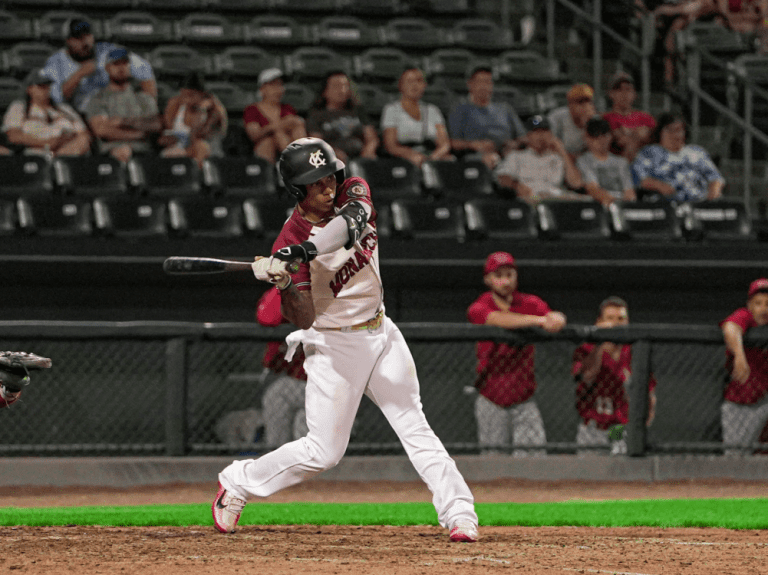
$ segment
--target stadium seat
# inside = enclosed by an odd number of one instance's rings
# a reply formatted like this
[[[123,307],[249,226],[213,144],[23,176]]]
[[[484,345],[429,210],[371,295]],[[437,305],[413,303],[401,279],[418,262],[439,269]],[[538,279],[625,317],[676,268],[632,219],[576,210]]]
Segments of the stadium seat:
[[[134,43],[151,44],[172,42],[174,38],[172,24],[161,20],[149,12],[133,11],[124,11],[116,14],[111,18],[105,21],[105,36],[113,42],[130,45]]]
[[[342,70],[349,73],[350,67],[349,62],[332,49],[323,47],[303,46],[293,51],[285,57],[286,74],[294,80],[319,80],[326,76],[330,71]]]
[[[165,108],[169,100],[178,93],[178,90],[172,86],[168,82],[160,81],[156,82],[158,94],[158,109],[161,111],[165,110]]]
[[[245,108],[253,102],[253,94],[244,90],[238,85],[234,83],[225,81],[209,81],[204,84],[206,91],[215,95],[226,109],[228,114],[232,117],[241,116]]]
[[[44,66],[49,56],[55,52],[55,48],[48,44],[36,42],[19,42],[11,47],[3,53],[3,69],[8,71],[9,74],[18,78],[23,78],[34,68],[40,68]]]
[[[440,48],[427,55],[424,60],[425,72],[430,79],[430,83],[441,83],[446,87],[462,94],[467,91],[466,76],[471,68],[478,60],[477,56],[469,50],[462,48]]]
[[[0,77],[0,113],[4,113],[8,106],[15,100],[25,98],[25,90],[23,82],[18,79],[6,76]]]
[[[67,5],[72,7],[86,9],[90,11],[95,9],[108,11],[132,8],[135,4],[134,0],[67,0]]]
[[[191,195],[199,195],[202,191],[202,177],[198,166],[194,159],[187,157],[169,158],[148,155],[144,156],[136,156],[128,162],[129,183],[135,190],[153,197],[161,197],[170,198]]]
[[[309,30],[304,25],[299,25],[294,18],[284,15],[274,15],[270,14],[256,17],[246,24],[246,38],[248,42],[258,45],[265,45],[291,47],[297,47],[309,43],[311,39]]]
[[[175,32],[177,40],[186,43],[197,44],[237,44],[245,41],[244,25],[233,21],[221,15],[212,13],[194,13],[186,15],[181,21],[175,22]]]
[[[47,197],[36,196],[19,198],[17,202],[18,225],[20,230],[30,235],[51,236],[87,236],[93,233],[92,208],[90,201],[83,198],[55,196]]]
[[[176,10],[188,11],[203,10],[206,8],[207,0],[135,0],[137,6],[146,9],[150,9],[155,11]]]
[[[152,66],[156,75],[180,78],[191,72],[206,74],[210,72],[211,64],[208,58],[193,48],[179,44],[165,44],[157,46],[148,53],[148,59]]]
[[[396,82],[405,68],[413,63],[413,59],[405,52],[397,48],[387,47],[373,47],[353,57],[353,72],[355,77],[366,81],[385,82]]]
[[[244,201],[243,205],[245,229],[259,238],[272,242],[280,232],[284,224],[293,212],[295,204],[284,198],[250,198]]]
[[[285,91],[282,100],[283,103],[289,104],[295,108],[300,115],[305,117],[315,98],[315,92],[304,83],[300,82],[289,82],[284,84]]]
[[[136,197],[131,195],[117,196],[96,198],[93,202],[93,211],[96,230],[101,235],[131,238],[166,236],[168,231],[166,219],[167,205],[163,200]]]
[[[0,235],[11,235],[17,232],[16,223],[16,208],[15,206],[16,202],[12,200],[0,199]]]
[[[314,0],[308,3],[306,0],[272,0],[272,7],[277,11],[299,12],[303,14],[309,13],[319,13],[323,12],[330,13],[336,12],[343,4],[343,0]]]
[[[205,196],[188,196],[181,198],[174,198],[168,201],[168,212],[170,229],[174,234],[182,236],[223,238],[235,238],[243,235],[243,207],[242,202],[235,199],[209,197]]]
[[[395,16],[407,11],[407,5],[399,0],[347,0],[346,5],[350,12],[356,14],[372,16]]]
[[[263,69],[280,66],[280,58],[257,46],[232,46],[227,48],[222,52],[213,56],[213,72],[220,79],[230,81],[244,79],[256,80],[259,74]]]
[[[412,240],[431,240],[438,239],[445,240],[464,241],[466,237],[463,206],[453,202],[432,202],[421,199],[396,199],[391,202],[390,206],[393,237]]]
[[[717,241],[728,240],[756,240],[756,234],[752,228],[752,224],[744,202],[736,199],[729,200],[719,199],[715,200],[696,202],[689,205],[694,225],[702,231],[704,239]]]
[[[229,157],[212,157],[203,162],[203,182],[206,188],[214,194],[223,194],[228,196],[251,197],[274,197],[277,191],[274,165],[262,158],[254,156],[248,157]]]
[[[443,197],[463,201],[475,196],[491,196],[494,192],[493,175],[490,169],[480,160],[463,160],[461,161],[429,161],[422,163],[422,177],[425,190],[430,194],[437,197]]]
[[[124,194],[129,191],[128,177],[125,165],[111,156],[64,156],[53,159],[53,171],[56,185],[64,194],[72,194],[83,197],[95,197]]]
[[[496,52],[513,48],[513,38],[511,30],[501,27],[493,21],[485,18],[464,18],[455,23],[451,30],[452,43],[457,47],[464,48],[475,51]]]
[[[6,10],[0,10],[0,38],[4,42],[8,42],[31,41],[37,38],[33,29],[32,20],[21,18],[14,13]]]
[[[676,214],[673,206],[667,202],[633,202],[621,201],[613,203],[609,208],[613,231],[618,238],[623,239],[652,240],[679,240],[683,238],[683,226]]]
[[[42,156],[12,155],[0,157],[0,198],[15,200],[18,197],[40,195],[50,196],[54,189],[53,176],[50,162]]]
[[[600,203],[590,200],[543,200],[536,207],[540,236],[545,239],[553,239],[574,240],[583,239],[587,240],[606,239],[611,237],[608,213]]]
[[[464,203],[467,232],[468,238],[479,240],[489,239],[498,240],[515,240],[536,239],[538,235],[535,210],[528,204],[518,200],[510,200],[499,198],[490,197],[486,198],[474,198]]]
[[[494,101],[506,103],[514,108],[515,112],[522,117],[527,117],[540,112],[540,102],[537,94],[533,92],[527,92],[515,87],[499,83],[496,83],[494,87],[493,96]]]
[[[236,11],[241,17],[244,12],[265,11],[272,8],[272,0],[208,0],[208,10],[214,13]]]
[[[453,90],[447,87],[441,82],[435,82],[427,85],[425,89],[422,101],[436,105],[447,119],[453,106],[459,99],[458,94]]]
[[[442,14],[454,16],[458,16],[467,14],[471,12],[469,0],[427,0],[426,10],[436,14]]]
[[[394,47],[407,50],[426,50],[433,49],[446,44],[447,40],[443,30],[433,25],[429,20],[421,18],[393,18],[381,27],[381,37],[384,44]]]
[[[385,91],[373,84],[364,82],[362,83],[356,83],[355,88],[359,97],[360,103],[363,109],[368,116],[370,121],[375,125],[378,125],[378,121],[382,113],[384,105],[397,98],[396,94]]]
[[[63,43],[65,39],[64,34],[64,25],[70,18],[77,18],[87,20],[91,25],[92,31],[96,39],[102,37],[103,29],[101,20],[89,17],[86,13],[74,10],[52,10],[44,13],[34,21],[34,26],[36,31],[36,35],[44,42],[50,42],[60,47]]]
[[[372,29],[361,19],[353,16],[330,16],[323,19],[317,24],[312,27],[313,43],[336,48],[364,48],[381,43],[377,33]]]
[[[401,158],[383,158],[371,159],[358,157],[351,160],[348,164],[349,175],[361,177],[369,183],[374,204],[378,202],[388,203],[394,199],[414,197],[418,198],[422,196],[420,171],[413,163]]]
[[[558,60],[546,58],[537,52],[530,50],[513,50],[504,52],[495,57],[494,72],[501,84],[508,83],[524,89],[542,91],[555,84],[566,82],[568,77],[560,72],[560,64]]]

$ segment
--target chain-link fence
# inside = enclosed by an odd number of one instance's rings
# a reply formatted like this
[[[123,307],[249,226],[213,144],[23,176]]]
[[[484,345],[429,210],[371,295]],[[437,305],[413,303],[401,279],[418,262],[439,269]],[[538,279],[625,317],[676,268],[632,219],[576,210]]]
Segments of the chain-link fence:
[[[537,330],[509,331],[484,326],[436,324],[400,324],[417,365],[424,411],[432,427],[452,454],[497,452],[531,456],[592,450],[637,455],[652,452],[723,452],[725,447],[746,453],[767,448],[763,426],[768,418],[768,398],[737,412],[728,423],[737,433],[723,444],[723,394],[727,380],[723,339],[717,326],[636,325],[610,330],[574,325],[553,336]],[[0,455],[133,454],[258,454],[272,449],[266,422],[283,422],[287,440],[307,433],[303,413],[303,382],[269,373],[261,365],[267,342],[282,339],[289,331],[285,328],[270,329],[254,325],[138,322],[127,324],[19,322],[0,324],[0,349],[29,351],[53,358],[53,369],[35,372],[20,401],[0,411]],[[609,391],[599,382],[575,381],[573,373],[574,352],[584,341],[632,343],[632,358],[625,366],[633,374]],[[396,436],[377,407],[364,396],[347,452],[357,454],[390,454],[403,452]],[[517,353],[518,365],[501,362],[497,373],[478,373],[477,341],[484,353],[499,354],[502,349]],[[512,373],[529,390],[505,397],[501,382]],[[768,333],[757,328],[745,340],[768,353]],[[648,381],[656,381],[651,394]]]

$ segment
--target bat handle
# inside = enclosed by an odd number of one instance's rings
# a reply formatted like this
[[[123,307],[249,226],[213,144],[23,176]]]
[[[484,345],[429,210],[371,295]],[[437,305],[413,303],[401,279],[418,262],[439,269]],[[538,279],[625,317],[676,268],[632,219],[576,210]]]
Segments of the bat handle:
[[[294,274],[298,272],[300,264],[300,260],[294,260],[292,261],[287,263],[286,268],[286,269],[290,274]]]

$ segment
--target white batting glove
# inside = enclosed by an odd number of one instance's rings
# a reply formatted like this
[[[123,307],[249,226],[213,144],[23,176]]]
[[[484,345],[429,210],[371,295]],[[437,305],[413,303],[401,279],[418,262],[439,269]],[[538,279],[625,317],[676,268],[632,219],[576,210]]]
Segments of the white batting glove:
[[[284,261],[271,257],[256,256],[255,260],[251,265],[255,276],[257,280],[273,283],[272,276],[286,271],[288,263]]]

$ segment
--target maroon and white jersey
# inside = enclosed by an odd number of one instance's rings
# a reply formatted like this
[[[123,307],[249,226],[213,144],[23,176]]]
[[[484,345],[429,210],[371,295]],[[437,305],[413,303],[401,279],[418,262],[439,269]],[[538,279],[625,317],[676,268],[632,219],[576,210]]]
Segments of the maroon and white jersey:
[[[367,182],[361,178],[353,177],[345,180],[337,189],[334,208],[337,213],[349,201],[360,201],[371,206],[372,214],[359,240],[352,249],[347,250],[342,248],[333,253],[320,255],[310,262],[301,264],[299,270],[291,277],[298,290],[311,290],[316,314],[314,328],[329,328],[346,327],[368,321],[383,309],[383,288],[380,278],[376,216]],[[315,223],[309,222],[295,209],[283,227],[272,248],[272,253],[283,247],[309,240],[329,222]]]

